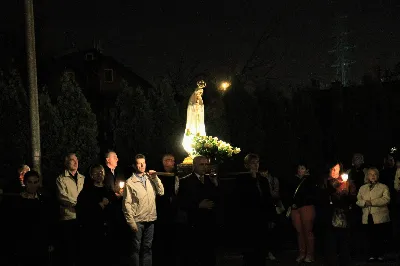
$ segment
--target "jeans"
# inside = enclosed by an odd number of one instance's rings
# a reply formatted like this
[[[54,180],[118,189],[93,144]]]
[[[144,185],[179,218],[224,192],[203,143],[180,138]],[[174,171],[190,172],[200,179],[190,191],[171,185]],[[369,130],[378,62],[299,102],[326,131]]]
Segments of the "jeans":
[[[138,231],[132,234],[132,248],[130,254],[130,259],[129,266],[152,266],[152,244],[154,233],[154,222],[137,222]]]
[[[308,205],[310,206],[305,206],[291,211],[291,216],[293,224],[297,232],[298,238],[299,256],[307,256],[314,259],[314,240],[313,227],[315,215],[315,210],[313,205]]]

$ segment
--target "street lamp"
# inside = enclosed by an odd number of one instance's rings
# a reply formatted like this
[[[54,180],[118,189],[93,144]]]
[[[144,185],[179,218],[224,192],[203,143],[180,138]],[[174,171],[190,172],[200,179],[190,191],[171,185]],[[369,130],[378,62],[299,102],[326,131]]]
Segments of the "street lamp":
[[[231,83],[227,81],[225,81],[221,83],[220,86],[220,90],[224,92],[230,87]]]

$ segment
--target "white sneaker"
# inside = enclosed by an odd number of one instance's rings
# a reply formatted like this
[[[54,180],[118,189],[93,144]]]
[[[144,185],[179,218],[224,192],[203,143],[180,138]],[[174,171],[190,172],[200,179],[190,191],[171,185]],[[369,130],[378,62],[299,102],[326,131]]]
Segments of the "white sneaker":
[[[309,263],[315,262],[313,261],[315,260],[311,257],[307,256],[304,260],[304,262]]]
[[[272,261],[275,261],[276,259],[276,257],[271,253],[273,252],[268,252],[268,259]]]
[[[296,262],[299,263],[303,262],[305,258],[305,256],[301,256],[301,255],[297,257]]]

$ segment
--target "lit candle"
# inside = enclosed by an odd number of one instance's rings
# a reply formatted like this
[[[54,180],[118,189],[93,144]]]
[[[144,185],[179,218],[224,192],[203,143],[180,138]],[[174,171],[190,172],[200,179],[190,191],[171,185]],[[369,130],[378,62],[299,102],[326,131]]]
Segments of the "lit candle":
[[[341,175],[343,182],[346,182],[348,179],[348,174],[343,174]]]
[[[119,185],[120,189],[123,189],[125,184],[126,183],[122,181],[118,183],[120,184]]]

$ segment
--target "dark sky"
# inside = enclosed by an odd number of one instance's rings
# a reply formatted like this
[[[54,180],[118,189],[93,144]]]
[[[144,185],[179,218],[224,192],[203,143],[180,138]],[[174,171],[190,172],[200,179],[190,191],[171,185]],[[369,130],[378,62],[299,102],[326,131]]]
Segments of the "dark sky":
[[[199,71],[206,70],[213,76],[220,77],[232,75],[243,66],[243,62],[248,58],[261,34],[266,28],[274,33],[259,53],[260,57],[277,61],[277,66],[271,76],[277,78],[281,84],[307,82],[312,77],[318,77],[329,82],[335,70],[330,67],[335,58],[327,52],[334,46],[335,14],[347,13],[348,17],[349,41],[356,46],[352,57],[357,61],[353,66],[353,79],[360,80],[362,74],[376,65],[386,68],[392,68],[400,59],[400,2],[396,0],[351,0],[352,4],[345,7],[327,0],[247,1],[234,0],[224,1],[220,0],[164,1],[147,0],[142,2],[130,0],[84,0],[42,0],[36,1],[37,24],[40,28],[37,38],[40,56],[50,56],[62,52],[66,45],[73,41],[81,49],[92,47],[94,37],[101,40],[105,53],[115,57],[130,67],[140,75],[148,79],[163,74],[173,65],[177,65],[183,55],[188,66],[197,61],[202,62]],[[14,16],[18,8],[1,3],[2,26],[12,27],[21,22]],[[65,41],[66,37],[65,31],[69,33],[70,41]],[[271,21],[280,21],[277,27]]]

